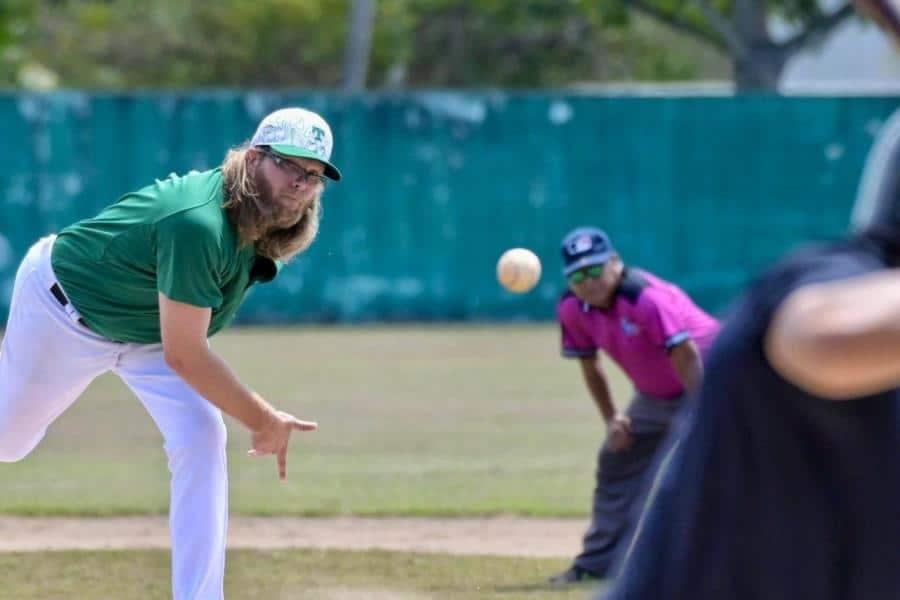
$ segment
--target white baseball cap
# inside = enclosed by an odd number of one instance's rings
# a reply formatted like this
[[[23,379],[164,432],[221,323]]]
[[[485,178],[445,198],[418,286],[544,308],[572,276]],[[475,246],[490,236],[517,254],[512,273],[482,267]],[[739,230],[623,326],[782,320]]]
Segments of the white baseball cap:
[[[330,161],[333,145],[333,137],[329,125],[319,114],[302,108],[284,108],[271,113],[262,120],[251,140],[251,146],[268,146],[281,155],[317,160],[325,165],[324,174],[335,181],[342,179],[340,171]]]

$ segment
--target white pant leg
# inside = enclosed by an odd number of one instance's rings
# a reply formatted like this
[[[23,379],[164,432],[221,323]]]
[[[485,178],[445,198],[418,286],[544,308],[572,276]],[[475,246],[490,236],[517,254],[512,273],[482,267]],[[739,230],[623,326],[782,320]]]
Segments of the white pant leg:
[[[20,460],[33,450],[43,437],[49,425],[75,401],[94,378],[111,368],[115,362],[120,345],[94,334],[76,321],[51,294],[50,288],[56,281],[50,265],[50,252],[54,238],[50,236],[36,242],[24,258],[17,272],[9,315],[0,354],[0,461],[9,462]]]
[[[138,396],[163,434],[171,476],[170,525],[172,544],[172,583],[174,600],[221,600],[224,596],[223,588],[228,510],[228,486],[226,456],[226,431],[221,412],[200,395],[166,364],[160,344],[148,345],[129,345],[114,370]]]

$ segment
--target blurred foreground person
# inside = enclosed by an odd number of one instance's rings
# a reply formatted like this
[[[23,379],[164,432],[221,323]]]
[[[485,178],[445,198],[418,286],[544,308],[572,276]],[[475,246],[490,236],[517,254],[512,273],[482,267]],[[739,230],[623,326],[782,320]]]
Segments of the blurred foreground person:
[[[604,231],[586,226],[568,233],[561,247],[569,291],[560,299],[557,310],[562,332],[562,355],[579,359],[583,380],[606,426],[607,438],[598,455],[591,523],[583,541],[583,549],[569,569],[549,580],[555,586],[605,577],[621,545],[630,518],[645,488],[657,452],[686,396],[698,386],[703,372],[702,358],[718,330],[718,322],[697,306],[682,289],[645,271],[625,265]],[[630,378],[636,391],[625,412],[617,411],[598,353],[602,349]]]
[[[84,220],[38,241],[28,252],[17,272],[5,335],[0,352],[0,461],[20,461],[39,444],[48,427],[76,400],[94,378],[111,370],[136,393],[163,435],[171,477],[170,513],[173,595],[176,600],[222,599],[228,507],[226,432],[221,411],[235,418],[252,431],[251,455],[276,455],[281,479],[286,476],[286,454],[291,432],[315,430],[317,425],[278,410],[240,382],[228,365],[209,348],[208,338],[230,322],[251,286],[274,279],[282,263],[308,248],[318,232],[321,195],[327,178],[338,180],[341,174],[330,162],[333,134],[321,116],[296,107],[271,113],[261,122],[249,145],[230,151],[219,169],[167,178],[121,198],[94,218]]]
[[[737,303],[710,354],[702,388],[657,479],[613,587],[601,597],[605,600],[796,600],[864,600],[900,598],[900,398],[900,269],[900,112],[889,120],[867,161],[854,214],[854,235],[845,242],[806,248],[787,258],[758,280]]]

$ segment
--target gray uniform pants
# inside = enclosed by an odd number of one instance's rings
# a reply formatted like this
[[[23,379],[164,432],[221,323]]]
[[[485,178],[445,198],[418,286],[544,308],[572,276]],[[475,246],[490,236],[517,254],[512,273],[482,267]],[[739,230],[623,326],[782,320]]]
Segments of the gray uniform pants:
[[[612,453],[604,443],[598,455],[595,490],[593,496],[592,520],[583,540],[583,551],[575,558],[575,565],[601,576],[606,576],[620,547],[625,544],[623,538],[630,529],[630,522],[652,476],[651,467],[656,464],[655,457],[684,398],[660,399],[640,393],[636,393],[627,411],[632,423],[633,445],[628,449]]]

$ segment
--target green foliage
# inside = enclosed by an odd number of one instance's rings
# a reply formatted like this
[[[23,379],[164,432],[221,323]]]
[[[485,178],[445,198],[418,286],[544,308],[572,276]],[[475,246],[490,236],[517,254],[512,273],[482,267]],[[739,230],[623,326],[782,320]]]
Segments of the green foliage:
[[[807,26],[816,19],[821,18],[824,14],[821,3],[816,0],[766,0],[766,7],[770,14],[775,14],[796,25],[803,27]]]
[[[22,39],[30,29],[35,11],[35,0],[1,0],[0,5],[0,87],[14,85],[18,70],[26,61],[27,56],[22,44]]]
[[[30,58],[54,71],[63,87],[126,89],[210,86],[330,88],[341,83],[351,0],[218,0],[157,0],[151,3],[128,0],[29,0],[33,15],[21,41]],[[369,73],[369,87],[544,87],[589,80],[670,79],[696,76],[690,54],[631,29],[626,8],[619,0],[487,0],[476,3],[460,0],[378,0]],[[20,18],[24,11],[19,7],[11,11]],[[0,84],[13,85],[10,78]]]
[[[718,36],[700,7],[700,3],[695,0],[646,0],[639,5],[649,8],[645,11],[635,11],[627,12],[625,16],[625,22],[631,24],[636,13],[642,12],[655,15],[680,22],[695,31],[714,39]],[[733,5],[733,0],[708,0],[708,4],[715,10],[723,15],[730,15]],[[612,6],[630,4],[630,0],[600,0]]]
[[[395,64],[403,64],[410,84],[414,86],[490,86],[539,87],[564,85],[574,81],[647,79],[655,80],[695,76],[687,56],[623,27],[628,19],[623,4],[577,0],[559,1],[537,0],[468,2],[464,0],[382,0],[382,15],[404,12],[408,34],[399,37],[406,41],[395,50]],[[378,62],[373,71],[374,82],[384,81]],[[386,17],[378,23],[391,22]]]
[[[204,66],[206,70],[198,83],[207,85],[332,87],[339,83],[347,28],[347,2],[343,0],[269,0],[265,2],[247,2],[243,0],[228,0],[223,2],[205,3],[195,16],[196,40],[202,40],[193,56],[194,64]]]
[[[824,13],[818,0],[755,0],[738,16],[735,0],[704,0],[753,53],[760,47],[760,55],[738,57],[696,0],[378,0],[368,78],[369,88],[474,87],[556,87],[584,81],[630,81],[705,78],[722,74],[719,64],[741,60],[750,65],[757,84],[768,85],[777,78],[786,56],[758,25],[774,14],[796,26],[798,33],[819,26]],[[114,89],[192,87],[196,86],[334,88],[342,82],[352,0],[157,0],[151,3],[134,0],[4,0],[0,10],[0,85],[18,85],[23,67],[46,67],[64,86]],[[652,17],[675,35],[654,36],[635,26],[636,14]],[[719,54],[710,71],[708,60],[699,60],[692,39]]]
[[[56,70],[66,86],[121,88],[216,86],[331,86],[339,79],[345,32],[347,2],[340,0],[268,0],[264,2],[179,0],[158,0],[153,3],[112,0],[108,1],[68,2],[54,10],[43,10],[40,32],[31,39],[37,55]]]

